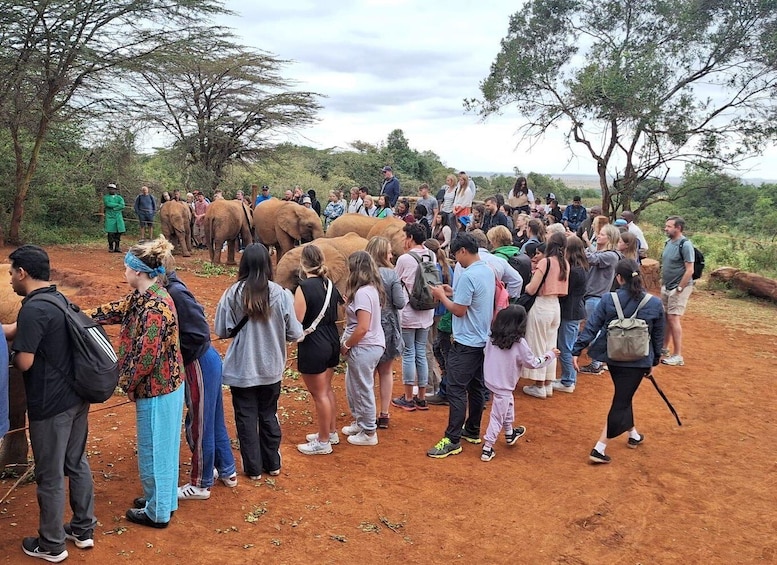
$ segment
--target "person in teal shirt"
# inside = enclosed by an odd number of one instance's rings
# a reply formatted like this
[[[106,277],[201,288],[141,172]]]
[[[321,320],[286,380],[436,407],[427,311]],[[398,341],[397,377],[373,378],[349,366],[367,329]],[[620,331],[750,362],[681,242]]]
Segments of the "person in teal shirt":
[[[112,183],[107,186],[108,193],[103,196],[105,220],[105,230],[107,234],[109,252],[121,253],[119,248],[121,236],[126,230],[122,212],[125,206],[125,202],[122,196],[117,193],[117,185]]]

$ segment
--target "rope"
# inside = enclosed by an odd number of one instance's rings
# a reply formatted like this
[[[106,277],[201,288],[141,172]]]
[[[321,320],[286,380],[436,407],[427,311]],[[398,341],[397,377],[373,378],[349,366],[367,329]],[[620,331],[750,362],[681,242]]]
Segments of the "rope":
[[[90,414],[123,406],[132,403],[128,400],[123,402],[122,402],[108,406],[104,406],[89,411],[89,415]],[[19,432],[28,430],[30,426],[25,426],[25,427],[13,429],[8,431],[3,437]]]

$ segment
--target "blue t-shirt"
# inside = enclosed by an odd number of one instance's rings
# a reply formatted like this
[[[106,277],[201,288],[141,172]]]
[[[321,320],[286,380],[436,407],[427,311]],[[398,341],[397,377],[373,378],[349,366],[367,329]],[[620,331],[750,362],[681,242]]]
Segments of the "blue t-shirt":
[[[272,198],[272,195],[269,195],[269,194],[265,196],[264,194],[260,193],[256,198],[255,202],[254,203],[254,207],[258,206],[259,204]]]
[[[484,262],[480,260],[467,267],[454,281],[453,287],[454,291],[452,301],[457,304],[468,306],[464,317],[452,316],[452,327],[454,340],[460,344],[472,347],[485,347],[489,334],[490,326],[494,311],[495,277],[494,271]]]

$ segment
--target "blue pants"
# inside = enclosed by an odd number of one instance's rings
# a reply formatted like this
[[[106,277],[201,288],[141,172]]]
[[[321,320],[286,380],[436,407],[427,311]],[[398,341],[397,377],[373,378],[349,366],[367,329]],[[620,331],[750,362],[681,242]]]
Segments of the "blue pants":
[[[408,385],[416,384],[420,387],[426,387],[428,384],[428,367],[426,353],[426,344],[429,332],[429,328],[402,328],[401,332],[404,344],[402,355],[402,376],[403,384]]]
[[[154,522],[168,522],[172,511],[177,510],[178,504],[177,492],[180,443],[180,426],[184,400],[184,386],[179,386],[177,390],[164,395],[148,398],[140,398],[136,399],[137,451],[139,472],[146,503],[145,512]]]
[[[577,374],[572,363],[572,349],[577,338],[579,330],[579,320],[562,320],[558,332],[557,346],[560,351],[560,361],[562,369],[560,380],[564,386],[574,386],[576,383],[576,378]]]
[[[224,419],[222,387],[222,363],[219,355],[212,346],[202,356],[186,366],[186,400],[187,412],[185,424],[187,442],[192,452],[190,476],[190,484],[203,488],[212,487],[214,466],[221,477],[229,477],[237,471]]]
[[[586,317],[589,321],[592,317],[593,313],[601,300],[601,297],[588,297],[585,300]],[[592,359],[591,364],[596,368],[601,367],[602,363],[601,361]]]

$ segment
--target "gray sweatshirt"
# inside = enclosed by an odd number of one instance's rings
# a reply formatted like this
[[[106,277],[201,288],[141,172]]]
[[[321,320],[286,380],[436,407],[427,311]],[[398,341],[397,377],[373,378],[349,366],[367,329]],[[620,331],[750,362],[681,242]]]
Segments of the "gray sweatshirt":
[[[234,338],[227,350],[223,365],[223,384],[242,388],[273,384],[281,381],[287,358],[286,342],[295,341],[302,336],[303,330],[294,313],[292,294],[274,282],[270,282],[270,316],[266,321],[249,320]],[[224,339],[244,316],[242,297],[243,283],[237,282],[225,291],[218,303],[215,320],[215,333]]]
[[[589,263],[589,268],[586,279],[586,285],[585,298],[600,297],[611,291],[611,289],[615,275],[615,270],[618,262],[622,257],[620,252],[613,250],[604,250],[606,251],[588,252],[585,253]]]

